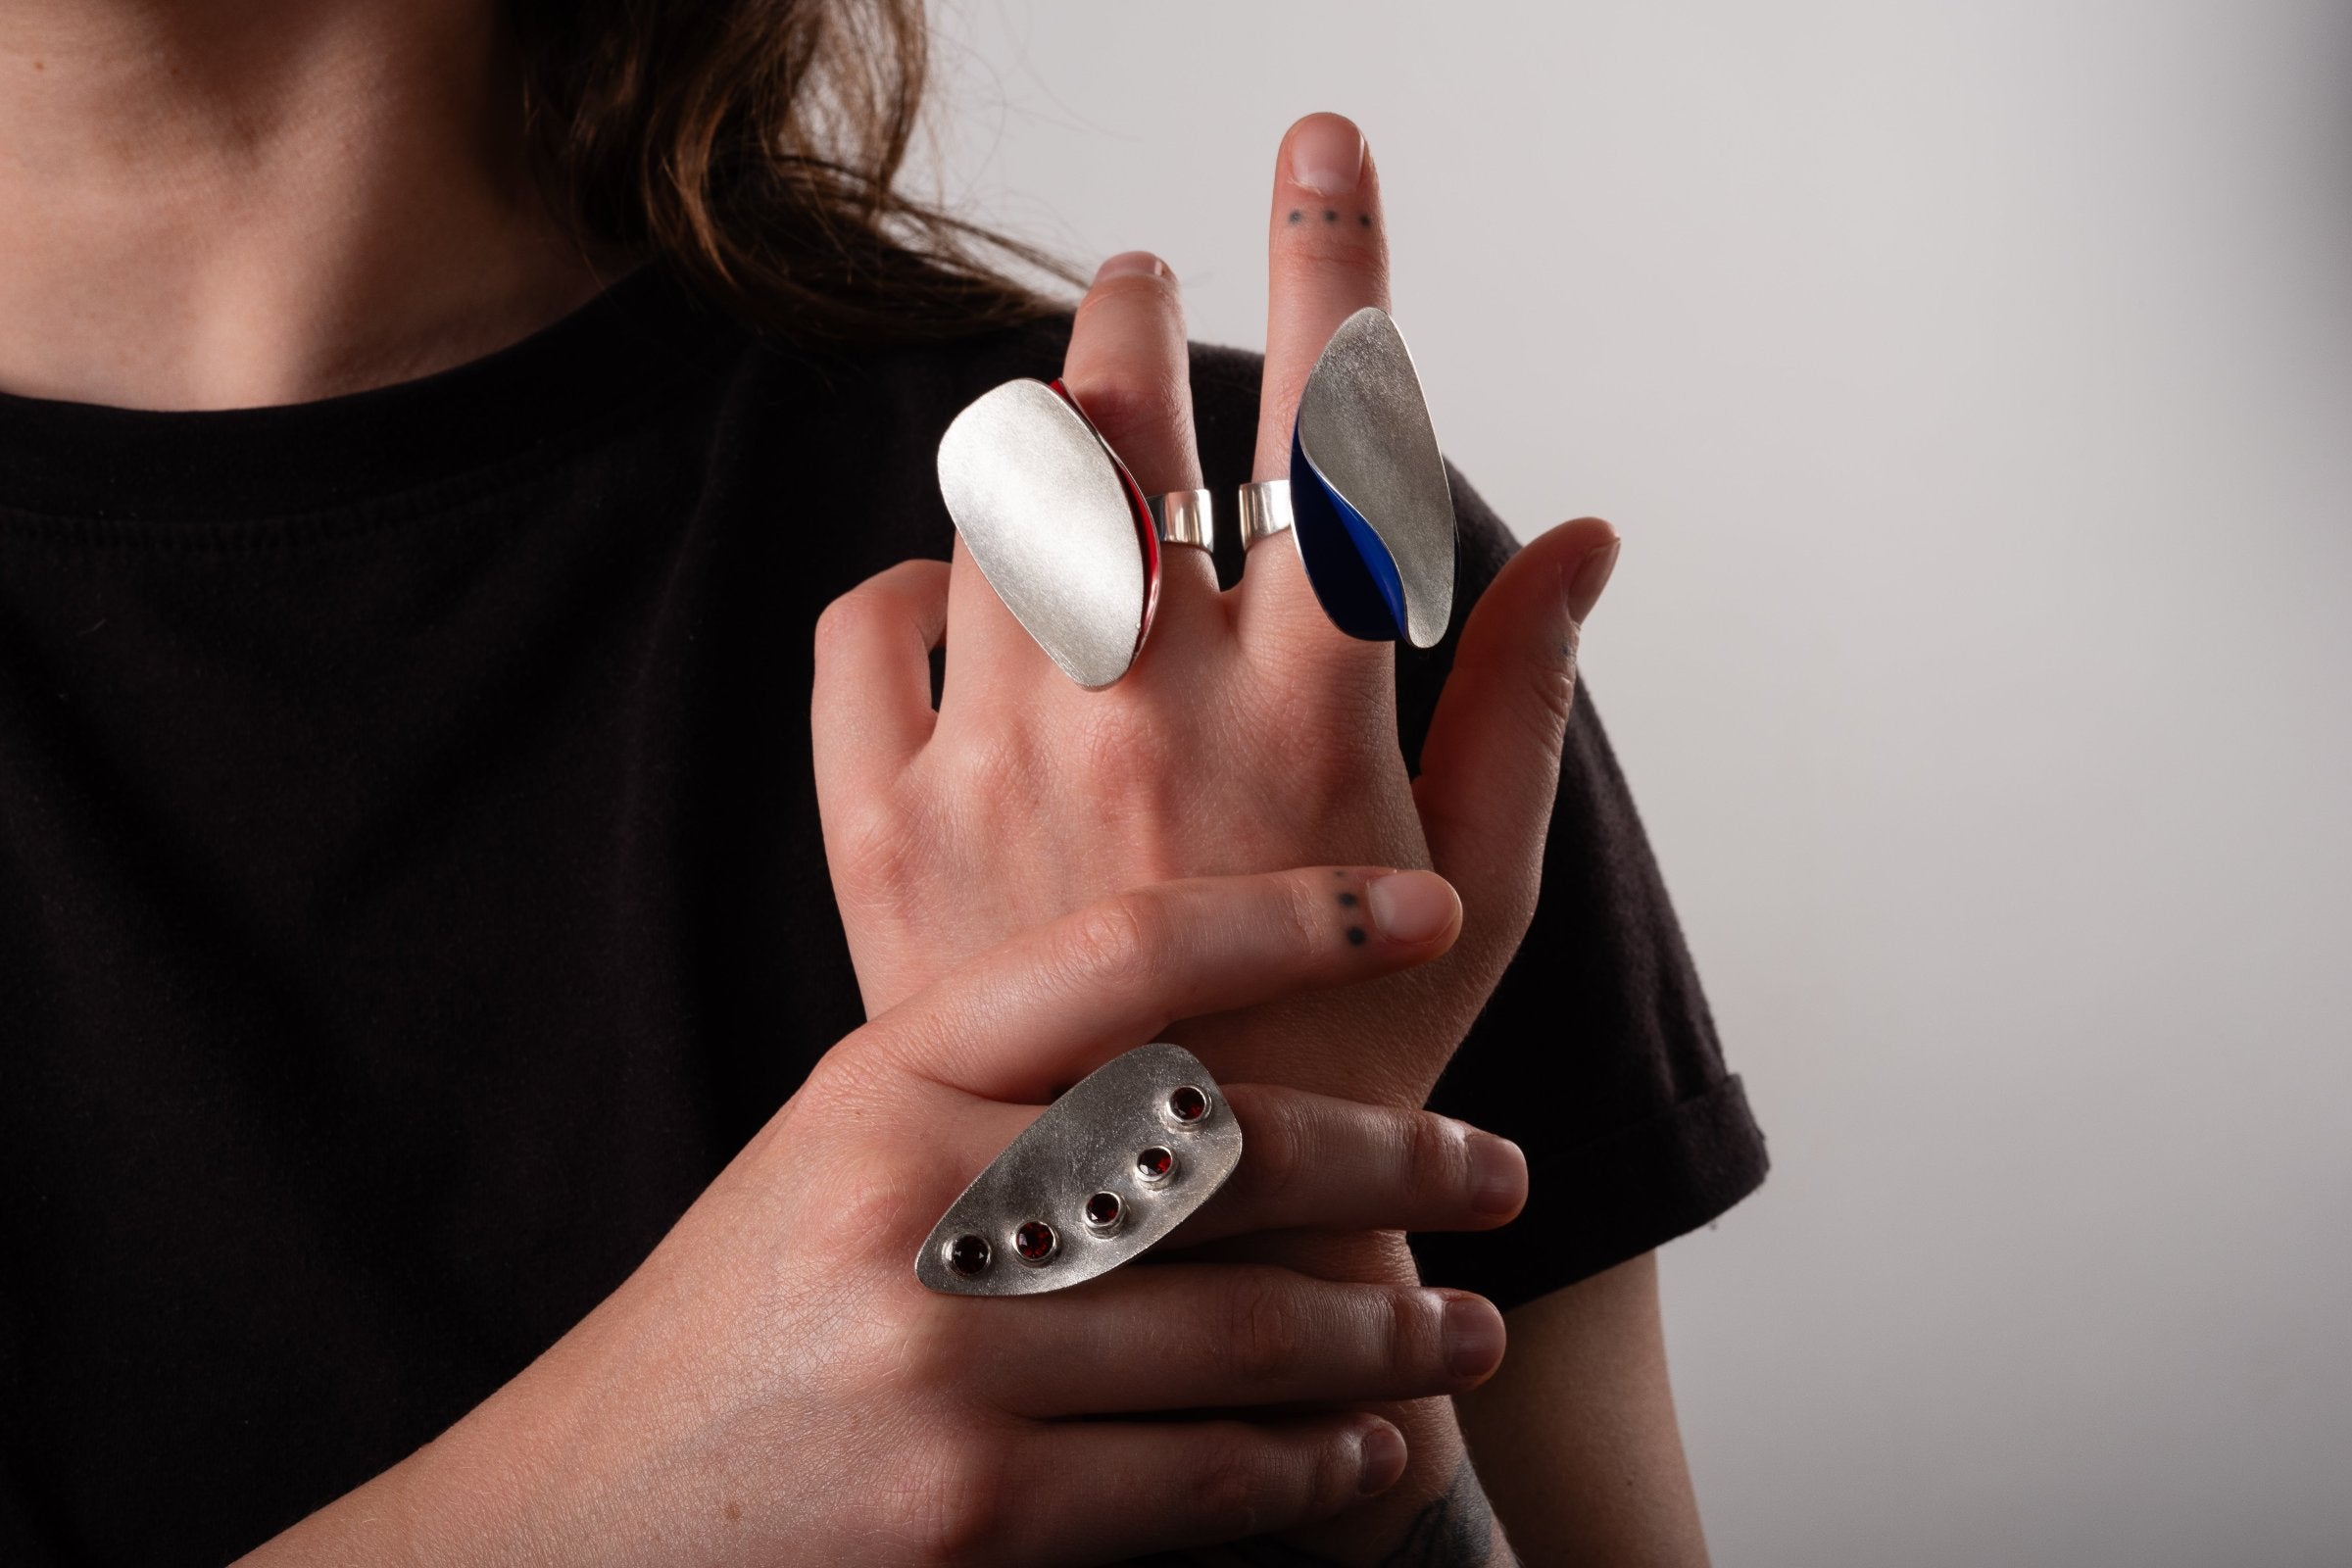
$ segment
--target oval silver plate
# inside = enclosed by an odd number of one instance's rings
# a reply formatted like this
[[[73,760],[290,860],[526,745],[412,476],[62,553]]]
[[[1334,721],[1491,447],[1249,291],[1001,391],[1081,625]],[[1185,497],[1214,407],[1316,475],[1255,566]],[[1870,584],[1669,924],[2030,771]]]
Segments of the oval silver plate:
[[[1042,1294],[1090,1280],[1145,1252],[1205,1202],[1231,1175],[1243,1154],[1243,1135],[1223,1096],[1200,1062],[1182,1047],[1158,1042],[1122,1054],[1059,1097],[974,1180],[934,1227],[914,1264],[920,1283],[941,1293],[980,1296]],[[1036,1220],[1053,1226],[1059,1248],[1042,1264],[1022,1260],[1013,1237],[1020,1227]],[[1115,1232],[1098,1236],[1085,1223],[1084,1204],[1101,1191],[1119,1197],[1123,1218]],[[1162,1111],[1171,1093],[1189,1084],[1206,1095],[1207,1112],[1195,1124],[1180,1125]],[[963,1236],[978,1236],[989,1245],[989,1263],[972,1275],[959,1274],[948,1261],[950,1247]],[[1136,1166],[1139,1153],[1156,1147],[1173,1154],[1175,1169],[1158,1185],[1145,1183]]]
[[[956,529],[991,588],[1056,665],[1078,685],[1094,691],[1114,684],[1133,662],[1147,629],[1152,592],[1151,549],[1140,536],[1130,479],[1089,421],[1046,382],[1022,378],[993,388],[960,412],[940,441],[938,467],[942,494]]]
[[[1355,511],[1387,549],[1402,588],[1405,637],[1416,647],[1432,647],[1443,638],[1450,621],[1455,574],[1455,514],[1443,457],[1409,351],[1392,317],[1375,306],[1351,315],[1331,336],[1302,389],[1296,424],[1297,447],[1318,476]]]

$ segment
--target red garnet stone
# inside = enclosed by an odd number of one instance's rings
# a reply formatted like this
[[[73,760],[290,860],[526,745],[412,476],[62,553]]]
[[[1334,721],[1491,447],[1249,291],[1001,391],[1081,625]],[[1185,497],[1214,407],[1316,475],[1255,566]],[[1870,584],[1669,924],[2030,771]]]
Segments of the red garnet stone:
[[[1052,1227],[1044,1222],[1035,1220],[1023,1223],[1014,1234],[1014,1243],[1017,1250],[1024,1259],[1031,1262],[1043,1262],[1053,1254],[1056,1246],[1056,1239]]]
[[[1148,1181],[1159,1181],[1168,1176],[1175,1164],[1172,1152],[1164,1148],[1154,1147],[1143,1151],[1137,1157],[1136,1164],[1138,1172]]]
[[[958,1237],[951,1244],[948,1252],[948,1263],[956,1274],[967,1277],[974,1276],[985,1270],[990,1262],[991,1249],[986,1240],[976,1235],[967,1234]]]
[[[1174,1090],[1169,1096],[1168,1104],[1170,1113],[1180,1123],[1197,1123],[1207,1114],[1208,1102],[1205,1094],[1198,1087],[1187,1085]]]
[[[1086,1221],[1093,1227],[1105,1230],[1115,1225],[1120,1218],[1122,1205],[1116,1193],[1102,1191],[1095,1194],[1087,1200],[1084,1210]]]

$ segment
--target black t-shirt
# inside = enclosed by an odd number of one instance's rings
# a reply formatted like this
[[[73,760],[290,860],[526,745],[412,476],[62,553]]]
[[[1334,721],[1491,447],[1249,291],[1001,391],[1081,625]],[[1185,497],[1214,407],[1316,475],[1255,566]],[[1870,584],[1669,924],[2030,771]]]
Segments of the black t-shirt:
[[[819,842],[807,725],[811,622],[830,599],[896,561],[949,551],[932,454],[954,413],[1005,377],[1057,373],[1067,318],[944,347],[813,355],[756,340],[647,272],[512,350],[429,379],[318,404],[234,413],[156,414],[0,398],[0,1560],[218,1563],[412,1452],[516,1372],[617,1285],[861,1010]],[[1764,1149],[1715,1034],[1634,808],[1588,700],[1577,705],[1534,930],[1434,1102],[1528,1148],[1535,1195],[1523,1219],[1495,1235],[1428,1239],[1427,1275],[1514,1304],[1635,1255],[1716,1216],[1762,1180]],[[1203,464],[1223,492],[1249,476],[1258,377],[1255,357],[1205,348],[1194,360]],[[1458,487],[1465,608],[1513,548],[1497,518]],[[1414,756],[1450,653],[1399,652],[1403,746]]]

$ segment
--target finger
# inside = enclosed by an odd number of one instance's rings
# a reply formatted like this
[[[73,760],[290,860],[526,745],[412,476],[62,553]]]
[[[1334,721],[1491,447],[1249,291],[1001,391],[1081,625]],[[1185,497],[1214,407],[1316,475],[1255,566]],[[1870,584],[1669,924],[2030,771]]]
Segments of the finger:
[[[1267,480],[1289,477],[1294,422],[1301,389],[1336,327],[1363,306],[1389,306],[1389,264],[1377,174],[1363,137],[1352,122],[1334,114],[1315,114],[1297,122],[1286,135],[1278,161],[1269,229],[1269,292],[1267,337],[1253,478]],[[1347,638],[1331,626],[1314,600],[1293,540],[1275,539],[1250,552],[1240,612],[1245,635],[1272,636],[1288,648],[1318,648],[1326,658],[1371,662],[1387,650]]]
[[[1226,1085],[1225,1094],[1245,1136],[1242,1164],[1208,1203],[1171,1234],[1163,1247],[1182,1247],[1246,1233],[1294,1229],[1448,1231],[1489,1229],[1514,1218],[1526,1200],[1529,1167],[1517,1144],[1430,1111],[1362,1103],[1276,1085]]]
[[[1170,1250],[1249,1233],[1317,1229],[1341,1231],[1467,1231],[1493,1228],[1513,1219],[1527,1200],[1528,1165],[1517,1144],[1430,1111],[1359,1102],[1273,1084],[1235,1084],[1222,1087],[1245,1136],[1243,1162],[1212,1200],[1159,1245]],[[983,1169],[1043,1112],[1040,1106],[982,1101],[940,1088],[934,1125],[952,1131],[942,1158],[964,1176]]]
[[[1062,377],[1065,386],[1149,497],[1200,486],[1200,471],[1194,427],[1188,348],[1179,284],[1171,270],[1157,256],[1138,251],[1115,256],[1103,264],[1077,310]],[[1207,552],[1186,547],[1163,549],[1161,616],[1191,618],[1216,603],[1214,566]]]
[[[1498,968],[1520,942],[1537,903],[1544,843],[1558,786],[1560,750],[1573,700],[1580,625],[1614,568],[1619,540],[1608,523],[1589,518],[1562,524],[1519,550],[1480,597],[1464,627],[1423,748],[1414,797],[1435,863],[1459,885],[1477,889],[1477,908],[1471,912],[1474,959]]]
[[[1024,1447],[1019,1470],[976,1491],[993,1494],[995,1506],[967,1538],[950,1543],[936,1560],[1018,1564],[1102,1563],[1211,1545],[1285,1530],[1330,1518],[1396,1484],[1408,1458],[1404,1439],[1395,1426],[1373,1415],[1355,1413],[1262,1422],[1076,1423],[1054,1427]],[[1035,1507],[1031,1500],[1039,1495],[1076,1498],[1054,1509]]]
[[[1300,389],[1333,331],[1359,308],[1389,305],[1389,266],[1376,171],[1361,133],[1351,121],[1335,114],[1315,114],[1298,121],[1287,133],[1279,157],[1270,220],[1268,328],[1254,479],[1279,479],[1289,473],[1292,431]]]
[[[1449,948],[1460,920],[1454,890],[1432,873],[1327,866],[1262,874],[1167,882],[1119,894],[1016,936],[965,963],[853,1035],[840,1050],[885,1054],[898,1068],[994,1100],[1037,1102],[1054,1086],[1074,1081],[1109,1056],[1153,1038],[1174,1019],[1229,1010],[1277,997],[1368,979],[1432,959]]]
[[[854,798],[877,791],[904,769],[931,735],[937,718],[931,703],[930,652],[939,645],[947,627],[949,567],[944,562],[914,559],[885,569],[833,601],[818,617],[814,634],[811,731],[814,771],[820,801]]]
[[[1401,1399],[1463,1392],[1488,1378],[1502,1359],[1505,1329],[1493,1303],[1467,1293],[1380,1284],[1335,1283],[1277,1267],[1178,1263],[1117,1270],[1080,1288],[1042,1296],[973,1298],[969,1331],[992,1351],[975,1369],[985,1396],[1012,1414],[1047,1416]]]

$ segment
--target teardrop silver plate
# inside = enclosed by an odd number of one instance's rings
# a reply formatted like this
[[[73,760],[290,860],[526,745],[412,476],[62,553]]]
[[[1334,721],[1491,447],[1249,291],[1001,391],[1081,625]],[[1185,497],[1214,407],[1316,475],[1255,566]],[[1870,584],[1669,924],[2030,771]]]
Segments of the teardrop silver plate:
[[[1415,647],[1432,647],[1444,637],[1451,616],[1455,571],[1456,520],[1444,460],[1409,351],[1392,317],[1378,307],[1364,307],[1342,323],[1327,343],[1302,389],[1295,429],[1298,452],[1379,537],[1402,585],[1404,635]]]
[[[914,1262],[919,1283],[939,1293],[979,1296],[1040,1294],[1078,1284],[1129,1261],[1163,1238],[1220,1188],[1240,1163],[1244,1139],[1227,1102],[1200,1062],[1178,1045],[1154,1042],[1118,1055],[1062,1095],[979,1174],[935,1226]],[[1115,1196],[1117,1219],[1105,1230],[1088,1224],[1086,1206],[1098,1193]],[[1025,1258],[1020,1243],[1023,1227],[1041,1223],[1052,1232],[1042,1261]],[[1170,1098],[1187,1088],[1200,1091],[1205,1107],[1189,1123],[1173,1114]],[[1138,1157],[1157,1151],[1171,1157],[1166,1174],[1153,1180],[1139,1168]],[[973,1237],[985,1245],[956,1249]],[[978,1266],[959,1270],[958,1256]]]
[[[1146,625],[1152,584],[1124,471],[1087,420],[1045,382],[1020,378],[990,390],[964,409],[945,431],[937,456],[941,492],[958,532],[990,586],[1054,662],[1081,687],[1100,690],[1116,682],[1135,660]]]

